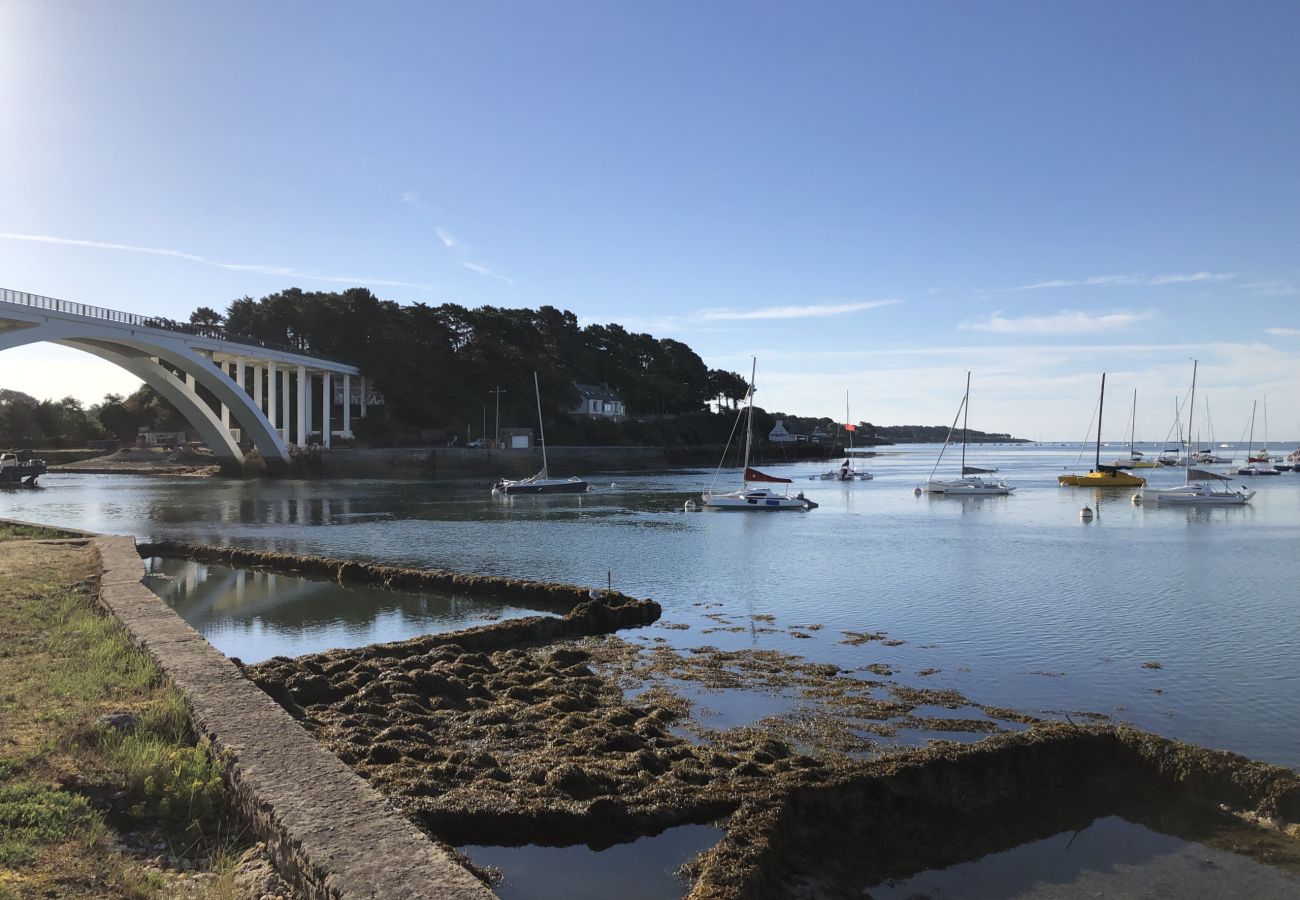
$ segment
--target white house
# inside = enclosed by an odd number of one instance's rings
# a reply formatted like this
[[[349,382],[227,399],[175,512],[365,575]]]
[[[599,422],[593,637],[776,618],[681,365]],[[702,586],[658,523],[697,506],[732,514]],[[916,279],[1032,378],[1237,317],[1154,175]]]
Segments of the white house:
[[[581,397],[579,404],[571,410],[574,414],[585,415],[594,418],[601,418],[619,421],[626,415],[624,404],[608,385],[593,385],[577,383],[574,385]]]
[[[790,433],[786,428],[783,420],[777,420],[774,426],[768,435],[768,441],[772,443],[799,443],[808,441],[808,436]]]

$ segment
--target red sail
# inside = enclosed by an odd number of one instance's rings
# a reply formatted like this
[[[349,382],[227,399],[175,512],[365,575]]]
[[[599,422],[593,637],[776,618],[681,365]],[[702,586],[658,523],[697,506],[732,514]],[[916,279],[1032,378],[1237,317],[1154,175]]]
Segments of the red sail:
[[[857,427],[855,424],[847,423],[843,426],[846,431],[856,431]]]
[[[787,483],[792,483],[792,479],[771,476],[752,468],[747,467],[744,472],[744,481],[749,482]]]

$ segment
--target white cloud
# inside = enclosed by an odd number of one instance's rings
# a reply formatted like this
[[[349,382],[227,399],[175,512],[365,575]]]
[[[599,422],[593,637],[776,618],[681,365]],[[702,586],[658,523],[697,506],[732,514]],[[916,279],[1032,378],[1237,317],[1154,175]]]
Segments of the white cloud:
[[[690,318],[705,321],[739,321],[827,317],[841,315],[904,303],[902,299],[884,299],[882,300],[842,302],[797,306],[781,306],[752,309],[703,309],[694,314]]]
[[[1238,286],[1240,290],[1250,290],[1264,296],[1274,297],[1291,296],[1300,292],[1296,287],[1289,282],[1278,279],[1269,279],[1260,281],[1245,283]]]
[[[497,279],[512,285],[515,283],[511,278],[500,274],[492,270],[488,267],[479,263],[469,261],[461,262],[462,267],[481,275]]]
[[[463,250],[467,247],[457,239],[444,228],[437,226],[435,229],[436,234],[445,247],[452,250]]]
[[[1085,286],[1118,287],[1127,286],[1146,287],[1190,283],[1215,283],[1228,281],[1236,277],[1236,273],[1217,273],[1205,271],[1195,273],[1150,275],[1130,274],[1095,276],[1077,279],[1059,279],[1036,282],[1008,289],[1005,291],[1024,291],[1055,288]]]
[[[1052,315],[1036,316],[1006,317],[1000,311],[992,313],[985,319],[965,322],[960,325],[960,329],[1002,334],[1025,334],[1048,335],[1085,334],[1123,329],[1141,321],[1151,318],[1152,313],[1124,312],[1097,314],[1066,310]]]
[[[1300,329],[1294,328],[1275,327],[1266,329],[1266,333],[1276,336],[1285,337],[1291,337],[1300,336]]]
[[[46,244],[142,254],[189,261],[236,272],[341,284],[404,287],[413,288],[424,291],[432,290],[432,286],[399,280],[320,274],[291,267],[260,264],[232,263],[222,262],[198,255],[170,249],[43,235],[0,232],[0,240]]]

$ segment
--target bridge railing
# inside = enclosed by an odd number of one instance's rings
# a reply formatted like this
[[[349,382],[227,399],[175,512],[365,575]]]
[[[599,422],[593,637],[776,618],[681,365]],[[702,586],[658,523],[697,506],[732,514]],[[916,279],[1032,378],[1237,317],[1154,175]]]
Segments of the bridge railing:
[[[222,326],[197,325],[158,317],[152,317],[30,293],[0,288],[0,301],[33,308],[103,320],[119,324],[159,329],[192,336],[202,337],[326,360],[348,365],[348,361],[335,356],[246,335],[232,335]]]

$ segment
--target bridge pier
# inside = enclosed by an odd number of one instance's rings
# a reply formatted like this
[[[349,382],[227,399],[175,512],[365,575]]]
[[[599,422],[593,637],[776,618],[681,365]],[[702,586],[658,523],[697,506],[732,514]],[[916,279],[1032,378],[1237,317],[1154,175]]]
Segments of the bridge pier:
[[[237,423],[241,440],[253,443],[271,470],[288,467],[290,438],[305,446],[312,428],[313,375],[322,376],[321,443],[328,448],[332,442],[332,376],[343,377],[343,432],[351,434],[351,375],[361,375],[355,367],[255,340],[229,340],[157,319],[0,288],[0,350],[40,342],[52,342],[91,353],[124,368],[154,388],[181,412],[227,469],[242,468],[244,457],[231,431]],[[365,382],[363,378],[360,412],[366,414]],[[293,434],[291,410],[296,401],[297,433]]]

